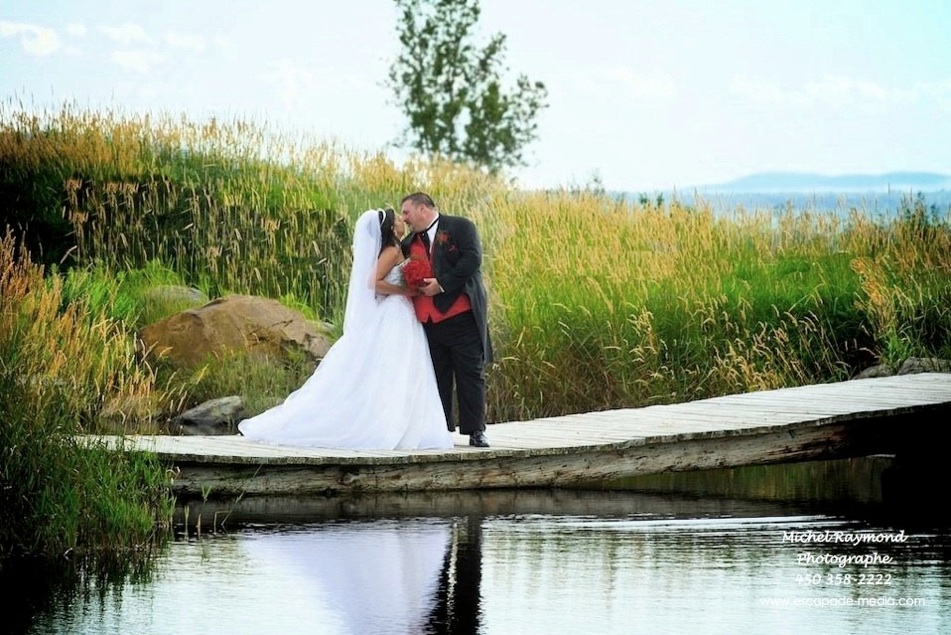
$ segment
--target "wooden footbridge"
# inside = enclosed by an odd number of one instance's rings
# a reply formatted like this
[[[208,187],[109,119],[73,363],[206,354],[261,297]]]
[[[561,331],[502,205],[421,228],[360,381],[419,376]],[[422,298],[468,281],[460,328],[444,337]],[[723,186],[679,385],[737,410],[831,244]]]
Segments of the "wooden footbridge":
[[[491,448],[469,448],[466,437],[457,435],[456,447],[449,450],[401,451],[346,451],[316,448],[306,449],[255,444],[240,436],[149,436],[99,437],[107,443],[130,450],[152,451],[171,467],[173,493],[182,496],[294,495],[465,490],[472,489],[576,486],[599,481],[664,472],[910,452],[936,445],[938,425],[945,426],[951,409],[951,373],[923,373],[772,390],[706,399],[687,403],[602,411],[524,421],[491,424],[486,431]]]

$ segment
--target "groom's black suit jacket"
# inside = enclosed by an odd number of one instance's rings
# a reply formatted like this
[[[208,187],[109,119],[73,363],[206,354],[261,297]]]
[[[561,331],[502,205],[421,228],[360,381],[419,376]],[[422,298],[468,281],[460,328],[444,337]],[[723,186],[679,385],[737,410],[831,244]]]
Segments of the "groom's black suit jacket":
[[[483,343],[483,353],[486,364],[491,361],[492,351],[488,328],[488,315],[487,296],[481,274],[482,250],[478,233],[474,224],[469,219],[440,213],[431,258],[433,272],[444,292],[432,296],[436,309],[446,312],[459,295],[464,293],[468,296],[477,327]],[[412,232],[403,240],[402,249],[405,256],[409,255],[410,244],[419,238]]]

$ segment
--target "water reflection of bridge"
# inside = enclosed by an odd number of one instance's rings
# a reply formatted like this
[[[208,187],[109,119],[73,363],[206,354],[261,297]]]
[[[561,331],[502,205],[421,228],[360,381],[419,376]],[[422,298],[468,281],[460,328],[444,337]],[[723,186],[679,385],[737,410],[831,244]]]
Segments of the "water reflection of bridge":
[[[493,447],[483,450],[464,445],[464,436],[452,450],[368,452],[289,448],[254,444],[239,436],[139,436],[126,438],[127,447],[152,451],[174,468],[173,490],[178,494],[212,496],[465,490],[491,488],[554,487],[665,472],[836,458],[877,454],[926,453],[936,445],[932,434],[951,411],[951,373],[923,373],[746,393],[677,404],[596,412],[490,425],[487,433]]]

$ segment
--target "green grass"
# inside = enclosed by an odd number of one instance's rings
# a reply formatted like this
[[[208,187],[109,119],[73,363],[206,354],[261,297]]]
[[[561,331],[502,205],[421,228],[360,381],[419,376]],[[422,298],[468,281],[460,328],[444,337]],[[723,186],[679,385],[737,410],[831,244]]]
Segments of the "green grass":
[[[76,444],[76,434],[96,428],[104,413],[114,408],[117,402],[145,405],[160,402],[164,396],[154,390],[152,375],[137,361],[130,332],[80,299],[65,301],[61,277],[46,277],[42,268],[32,264],[24,251],[18,254],[9,232],[0,243],[0,297],[4,298],[0,319],[0,453],[0,506],[5,516],[0,528],[0,557],[21,553],[54,554],[138,549],[151,543],[169,527],[173,502],[168,493],[169,477],[153,456],[114,452],[102,447],[87,447]],[[119,413],[121,421],[136,416],[137,410],[128,406]],[[91,285],[90,291],[100,290],[102,285]]]
[[[155,411],[171,414],[207,399],[240,393],[255,413],[297,388],[311,370],[303,360],[257,360],[239,355],[192,369],[177,369],[135,358],[134,331],[201,300],[169,300],[153,290],[166,285],[193,287],[209,298],[235,293],[275,297],[310,318],[339,327],[345,303],[353,220],[366,208],[397,205],[402,195],[420,188],[432,194],[444,212],[470,217],[481,230],[496,362],[488,369],[488,419],[502,421],[689,400],[724,394],[845,379],[875,362],[896,365],[908,356],[951,358],[951,231],[948,210],[929,209],[923,198],[908,200],[899,216],[885,221],[859,209],[829,214],[797,209],[714,212],[704,199],[620,201],[597,189],[527,192],[475,170],[436,161],[412,161],[397,166],[380,154],[362,154],[315,139],[287,137],[241,121],[193,123],[185,119],[84,111],[71,107],[36,115],[10,104],[0,107],[0,208],[46,270],[24,295],[11,283],[4,289],[2,390],[9,418],[21,408],[18,392],[30,386],[40,419],[53,427],[94,429],[105,416],[133,427]]]
[[[159,282],[195,286],[210,297],[236,292],[278,298],[311,318],[338,325],[344,305],[352,221],[364,208],[395,204],[403,193],[419,188],[432,192],[445,211],[470,216],[483,231],[485,277],[491,293],[491,325],[498,361],[490,370],[490,419],[497,420],[691,399],[726,393],[845,378],[874,362],[896,362],[907,355],[948,356],[948,215],[914,200],[893,222],[874,221],[858,209],[846,215],[789,209],[782,212],[737,209],[730,215],[715,213],[704,200],[619,201],[598,190],[523,192],[478,172],[442,163],[412,162],[397,167],[379,154],[362,155],[318,140],[289,138],[240,121],[193,123],[184,119],[87,112],[66,106],[62,111],[30,116],[13,108],[4,113],[0,147],[5,185],[61,201],[73,240],[66,265],[84,267],[104,288],[83,284],[90,301],[106,306],[108,315],[138,327],[180,308],[148,305],[144,291]],[[182,390],[203,394],[240,389],[264,404],[278,386],[256,388],[224,376],[198,381],[181,374]],[[30,210],[42,208],[44,197],[28,197]]]

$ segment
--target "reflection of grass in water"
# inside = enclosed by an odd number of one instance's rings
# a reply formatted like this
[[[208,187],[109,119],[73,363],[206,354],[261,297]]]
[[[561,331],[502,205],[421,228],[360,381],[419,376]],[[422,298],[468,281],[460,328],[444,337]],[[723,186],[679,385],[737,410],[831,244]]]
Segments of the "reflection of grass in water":
[[[4,589],[3,633],[43,633],[62,632],[55,627],[61,616],[76,613],[77,606],[97,597],[101,604],[107,597],[119,597],[125,584],[141,584],[150,582],[153,576],[155,556],[154,549],[147,548],[113,553],[103,553],[92,556],[11,558],[4,561],[0,569],[0,588]]]
[[[857,503],[877,503],[882,501],[882,472],[894,463],[890,457],[877,456],[823,461],[817,461],[665,473],[628,478],[606,483],[605,488],[652,492],[681,493],[706,496],[765,500],[822,502],[847,501]]]

